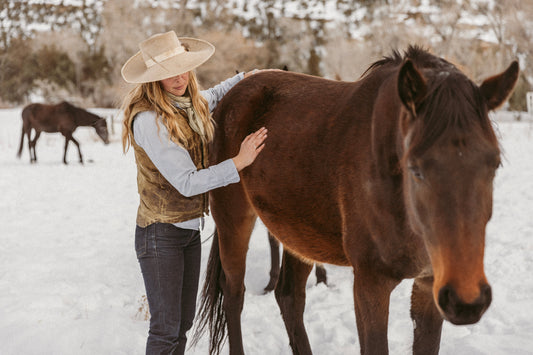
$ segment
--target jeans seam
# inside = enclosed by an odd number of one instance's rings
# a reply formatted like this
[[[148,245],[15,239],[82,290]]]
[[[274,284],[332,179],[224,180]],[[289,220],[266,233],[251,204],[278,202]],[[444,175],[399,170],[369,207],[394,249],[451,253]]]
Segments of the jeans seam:
[[[159,254],[158,256],[157,237],[156,224],[153,224],[151,230],[154,242],[154,250],[156,266],[157,274],[157,279],[158,287],[159,291],[157,292],[158,296],[158,304],[162,304],[162,298],[161,300],[162,295],[161,291],[162,289],[160,271],[161,268]],[[163,324],[166,324],[165,310],[160,310],[160,315],[162,319]]]
[[[198,231],[193,230],[192,229],[188,239],[187,246],[187,247],[190,246],[193,239],[195,235],[195,233]]]

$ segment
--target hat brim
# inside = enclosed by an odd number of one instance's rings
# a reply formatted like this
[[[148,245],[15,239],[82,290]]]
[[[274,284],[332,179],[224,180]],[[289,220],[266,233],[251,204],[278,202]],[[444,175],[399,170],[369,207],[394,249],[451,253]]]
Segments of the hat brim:
[[[144,83],[162,80],[191,71],[208,60],[215,53],[215,47],[210,43],[206,41],[192,38],[179,38],[181,43],[187,50],[187,51],[163,61],[157,63],[151,67],[147,67],[143,59],[140,51],[130,58],[123,66],[121,70],[122,76],[127,83]]]

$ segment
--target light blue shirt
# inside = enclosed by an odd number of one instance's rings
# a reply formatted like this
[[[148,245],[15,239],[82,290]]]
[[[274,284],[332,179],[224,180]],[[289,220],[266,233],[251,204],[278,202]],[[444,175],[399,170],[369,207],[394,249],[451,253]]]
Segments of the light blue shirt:
[[[136,144],[143,148],[150,159],[159,171],[178,192],[187,197],[198,195],[223,186],[241,181],[232,159],[229,159],[205,169],[197,169],[187,150],[170,140],[167,129],[162,122],[156,123],[157,118],[155,111],[144,111],[136,115],[133,125],[134,137]],[[207,90],[201,91],[202,96],[207,100],[211,113],[226,93],[243,78],[244,74],[240,73]],[[195,219],[175,224],[177,227],[189,229],[199,230],[202,223],[202,218]]]

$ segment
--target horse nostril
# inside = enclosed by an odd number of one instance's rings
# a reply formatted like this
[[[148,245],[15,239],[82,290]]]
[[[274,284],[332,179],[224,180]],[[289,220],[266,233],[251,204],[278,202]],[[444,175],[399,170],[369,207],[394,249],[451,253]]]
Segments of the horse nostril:
[[[480,286],[480,293],[478,298],[472,302],[466,303],[459,298],[454,288],[449,285],[442,287],[438,295],[438,304],[446,318],[448,320],[454,324],[471,324],[477,322],[490,304],[492,299],[491,287],[489,285],[485,284]]]
[[[486,284],[481,286],[480,295],[480,303],[487,305],[485,306],[487,307],[489,306],[492,300],[492,294],[490,285]]]
[[[445,312],[447,312],[451,304],[455,303],[457,299],[457,298],[456,294],[452,287],[448,285],[442,287],[439,293],[438,299],[438,303],[441,309]]]

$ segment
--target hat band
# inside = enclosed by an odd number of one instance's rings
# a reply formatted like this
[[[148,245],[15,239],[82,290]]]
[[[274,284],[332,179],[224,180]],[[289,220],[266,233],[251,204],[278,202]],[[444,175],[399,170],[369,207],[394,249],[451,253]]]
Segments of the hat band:
[[[149,68],[159,63],[172,57],[180,54],[184,52],[185,52],[185,50],[183,46],[178,46],[180,47],[176,47],[171,50],[162,53],[154,57],[146,59],[145,62],[146,67]]]

